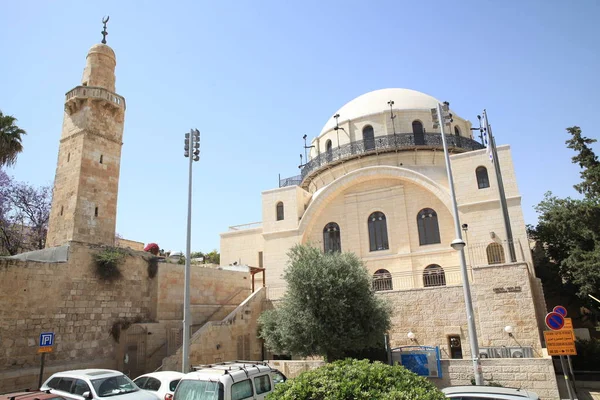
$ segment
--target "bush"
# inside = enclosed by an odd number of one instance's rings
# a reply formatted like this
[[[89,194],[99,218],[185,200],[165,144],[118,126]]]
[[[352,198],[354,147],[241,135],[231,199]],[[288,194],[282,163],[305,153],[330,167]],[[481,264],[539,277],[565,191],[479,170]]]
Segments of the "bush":
[[[285,400],[299,399],[306,400],[347,400],[358,399],[365,400],[386,399],[407,400],[411,399],[428,400],[442,400],[446,398],[434,384],[399,365],[391,366],[379,362],[371,363],[367,360],[346,359],[334,362],[313,370],[305,372],[296,378],[287,381],[277,386],[272,394],[267,397],[268,400],[280,399]]]
[[[590,340],[578,340],[574,343],[576,344],[577,356],[572,356],[573,368],[578,371],[600,371],[600,341],[593,338]]]
[[[102,280],[111,281],[118,279],[121,275],[119,267],[126,255],[125,251],[122,249],[114,247],[108,247],[93,255],[96,266],[96,273]]]

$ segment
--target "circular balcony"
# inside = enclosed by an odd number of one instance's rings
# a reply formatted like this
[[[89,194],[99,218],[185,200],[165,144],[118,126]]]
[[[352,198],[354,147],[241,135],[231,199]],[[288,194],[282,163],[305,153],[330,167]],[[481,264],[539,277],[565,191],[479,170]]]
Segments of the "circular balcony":
[[[430,149],[443,150],[441,133],[425,133],[421,134],[407,133],[399,133],[394,135],[378,136],[371,140],[363,140],[351,142],[321,153],[302,166],[300,175],[280,180],[280,187],[300,185],[305,181],[312,178],[325,168],[329,168],[337,164],[367,155],[418,149],[426,150]],[[485,148],[482,144],[472,139],[454,135],[445,135],[448,149],[453,152],[460,153]]]
[[[65,104],[65,110],[70,114],[78,110],[80,105],[83,100],[87,99],[102,100],[106,102],[106,104],[116,109],[120,109],[124,111],[126,107],[125,100],[123,97],[106,89],[100,87],[86,86],[78,86],[66,93]]]

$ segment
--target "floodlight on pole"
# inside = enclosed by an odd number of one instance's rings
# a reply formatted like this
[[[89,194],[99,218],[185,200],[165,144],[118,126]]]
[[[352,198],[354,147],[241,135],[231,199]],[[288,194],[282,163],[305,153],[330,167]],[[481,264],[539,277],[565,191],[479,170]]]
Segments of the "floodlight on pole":
[[[192,129],[189,133],[185,133],[184,157],[189,158],[188,204],[187,227],[184,284],[183,336],[182,355],[182,373],[190,372],[190,333],[191,323],[190,300],[190,286],[191,272],[190,268],[191,256],[191,224],[192,202],[192,163],[199,160],[200,148],[200,132],[196,129]],[[190,149],[193,149],[192,153],[190,158]]]
[[[444,102],[444,105],[438,103],[437,109],[431,109],[432,118],[435,129],[436,125],[440,128],[443,147],[445,158],[451,201],[453,208],[453,213],[456,237],[451,243],[451,247],[455,250],[459,252],[460,266],[463,285],[463,291],[466,308],[467,324],[475,381],[475,385],[483,385],[483,375],[479,358],[479,348],[477,338],[471,294],[464,249],[465,243],[461,234],[461,227],[458,210],[450,161],[444,130],[444,126],[452,124],[452,116],[449,112],[449,102]]]

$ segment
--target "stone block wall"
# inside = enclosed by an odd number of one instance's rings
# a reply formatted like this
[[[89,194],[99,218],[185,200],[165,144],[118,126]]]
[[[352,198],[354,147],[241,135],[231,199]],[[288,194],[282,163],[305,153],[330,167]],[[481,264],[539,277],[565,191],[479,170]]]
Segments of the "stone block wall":
[[[534,359],[490,359],[482,360],[482,369],[485,383],[492,381],[506,387],[521,388],[537,393],[541,400],[555,400],[560,398],[557,385],[556,377],[551,358],[538,358]],[[442,360],[442,378],[430,380],[440,388],[461,385],[471,385],[471,380],[474,376],[472,360]]]
[[[257,336],[257,320],[263,309],[264,302],[266,298],[266,288],[260,288],[251,295],[231,313],[221,321],[213,321],[206,324],[191,337],[190,344],[190,366],[240,359],[249,360],[262,360],[262,342]],[[163,360],[163,370],[181,370],[182,349],[179,349],[176,354]]]

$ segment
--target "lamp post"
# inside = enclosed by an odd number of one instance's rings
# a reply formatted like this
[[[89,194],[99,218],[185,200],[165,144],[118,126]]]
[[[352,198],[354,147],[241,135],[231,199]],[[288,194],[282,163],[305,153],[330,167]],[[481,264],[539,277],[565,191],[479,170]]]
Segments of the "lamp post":
[[[183,325],[182,368],[183,373],[189,372],[190,362],[189,358],[190,344],[190,330],[191,324],[190,301],[190,278],[191,272],[190,268],[191,260],[191,223],[192,201],[192,163],[199,160],[200,132],[196,129],[191,129],[190,133],[185,133],[184,152],[184,156],[189,158],[188,205],[187,226],[185,269],[184,280],[184,302]],[[193,152],[190,154],[190,149]]]
[[[456,238],[451,243],[451,247],[455,250],[459,252],[461,274],[463,282],[463,290],[466,309],[468,330],[475,380],[476,385],[483,385],[483,376],[479,356],[479,349],[477,340],[473,309],[464,248],[466,244],[462,238],[461,229],[451,167],[444,130],[444,124],[452,122],[452,114],[449,113],[449,103],[445,101],[444,106],[438,103],[437,109],[431,109],[434,125],[438,124],[440,128],[445,159],[451,199],[452,204]]]

